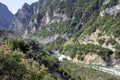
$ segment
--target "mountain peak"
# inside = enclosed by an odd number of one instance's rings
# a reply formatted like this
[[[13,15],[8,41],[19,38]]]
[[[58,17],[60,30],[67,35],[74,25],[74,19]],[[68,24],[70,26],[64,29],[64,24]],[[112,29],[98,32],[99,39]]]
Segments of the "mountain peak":
[[[23,7],[31,6],[28,4],[28,3],[24,3]]]

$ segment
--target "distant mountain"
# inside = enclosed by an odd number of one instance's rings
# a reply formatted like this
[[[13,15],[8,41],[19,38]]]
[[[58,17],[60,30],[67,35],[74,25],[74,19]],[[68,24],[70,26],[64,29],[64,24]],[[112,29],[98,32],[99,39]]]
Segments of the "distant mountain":
[[[0,2],[0,29],[5,29],[9,28],[9,27],[11,23],[13,18],[13,14],[8,10],[7,6]]]

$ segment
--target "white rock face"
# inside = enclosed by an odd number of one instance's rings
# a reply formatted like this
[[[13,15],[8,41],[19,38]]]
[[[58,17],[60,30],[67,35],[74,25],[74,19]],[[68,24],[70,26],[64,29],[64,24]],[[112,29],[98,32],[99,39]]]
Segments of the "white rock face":
[[[49,17],[51,17],[49,12],[51,11],[47,11],[46,14],[45,19],[45,23],[48,24],[51,20],[51,18]]]
[[[105,16],[107,14],[111,15],[115,15],[120,12],[120,4],[117,5],[110,8],[106,8],[106,9],[101,11],[100,14],[100,16]]]
[[[25,40],[28,36],[28,30],[26,29],[24,34],[22,36]]]

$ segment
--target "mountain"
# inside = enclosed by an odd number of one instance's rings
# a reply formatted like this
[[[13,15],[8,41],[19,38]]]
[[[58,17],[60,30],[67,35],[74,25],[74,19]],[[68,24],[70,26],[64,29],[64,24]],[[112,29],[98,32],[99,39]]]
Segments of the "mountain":
[[[82,61],[89,64],[94,64],[111,65],[115,66],[119,65],[120,51],[120,21],[119,23],[120,17],[120,0],[38,0],[40,1],[34,3],[30,5],[26,3],[23,6],[14,16],[14,18],[10,27],[10,29],[14,31],[18,35],[24,38],[25,39],[31,39],[38,42],[44,46],[46,50],[51,48],[59,50],[60,52],[70,56],[71,57],[77,61]]]
[[[3,4],[0,2],[0,29],[5,29],[9,28],[9,27],[11,23],[13,18],[13,14],[8,10],[7,6]]]

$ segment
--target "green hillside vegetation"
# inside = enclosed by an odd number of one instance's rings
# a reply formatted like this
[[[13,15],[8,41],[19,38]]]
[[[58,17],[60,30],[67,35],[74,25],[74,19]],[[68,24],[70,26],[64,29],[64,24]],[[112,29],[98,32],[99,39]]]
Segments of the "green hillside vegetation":
[[[100,56],[105,60],[111,57],[109,56],[114,53],[109,49],[105,48],[104,48],[100,46],[92,44],[86,44],[88,45],[81,44],[83,45],[70,45],[64,46],[66,47],[62,50],[66,52],[62,52],[68,54],[69,53],[73,59],[77,53],[79,55],[79,59],[81,60],[85,57],[82,55],[85,55],[89,53],[95,53],[99,55]]]
[[[65,75],[69,75],[73,80],[119,80],[119,77],[112,76],[106,73],[104,73],[100,71],[94,70],[90,68],[86,68],[81,65],[82,64],[73,63],[69,61],[63,61],[60,66],[59,70],[61,71],[65,71],[64,72]]]
[[[47,68],[43,65],[41,66],[35,61],[31,58],[32,59],[26,59],[24,54],[22,54],[24,53],[18,50],[14,50],[10,49],[8,45],[1,43],[0,48],[0,79],[2,80],[3,78],[7,80],[44,80],[42,79],[46,80],[51,79],[49,80],[54,80],[54,78],[52,78],[52,76],[47,72]]]
[[[11,45],[13,46],[15,46],[14,43],[16,41],[18,42],[17,45],[29,45],[30,46],[31,45],[25,42],[23,41],[22,40],[22,44],[19,44],[20,40],[19,41],[16,39],[5,39],[5,41],[0,44],[0,67],[1,65],[0,72],[0,79],[6,78],[10,80],[45,80],[61,80],[65,79],[80,80],[119,80],[119,77],[108,74],[100,71],[94,70],[90,68],[85,68],[82,64],[72,63],[74,62],[63,60],[65,61],[60,62],[57,60],[58,59],[47,52],[49,51],[45,51],[41,50],[37,54],[32,51],[32,44],[30,49],[25,49],[29,47],[27,46],[22,46],[25,48],[24,50],[20,47],[16,48],[18,49],[11,48]],[[12,44],[10,45],[6,45],[8,44]],[[23,53],[24,52],[26,53]]]
[[[55,3],[53,4],[49,4],[50,1],[46,1],[47,9],[44,5],[43,8],[40,8],[40,11],[43,12],[44,15],[48,9],[49,10],[53,11],[58,10],[58,14],[67,14],[67,16],[69,19],[65,21],[63,21],[51,23],[48,24],[43,27],[34,34],[32,35],[39,37],[43,36],[44,37],[45,37],[57,34],[71,33],[72,35],[68,37],[71,38],[75,38],[76,42],[79,37],[81,38],[86,35],[89,35],[94,32],[98,29],[101,31],[101,35],[111,35],[117,37],[119,37],[120,33],[119,28],[120,28],[119,19],[119,14],[114,15],[110,15],[108,14],[103,17],[100,16],[100,11],[115,5],[117,5],[118,1],[119,0],[115,0],[115,2],[111,1],[110,2],[110,3],[106,5],[102,5],[104,1],[105,0],[82,0],[64,1],[57,0],[53,2]],[[41,20],[43,16],[41,14],[42,17],[38,19],[38,21]],[[111,43],[112,45],[115,44],[115,41]],[[40,15],[37,14],[35,15],[39,17]],[[54,18],[56,17],[54,16],[50,16]],[[110,43],[110,41],[107,42]],[[58,42],[57,44],[59,44]]]

